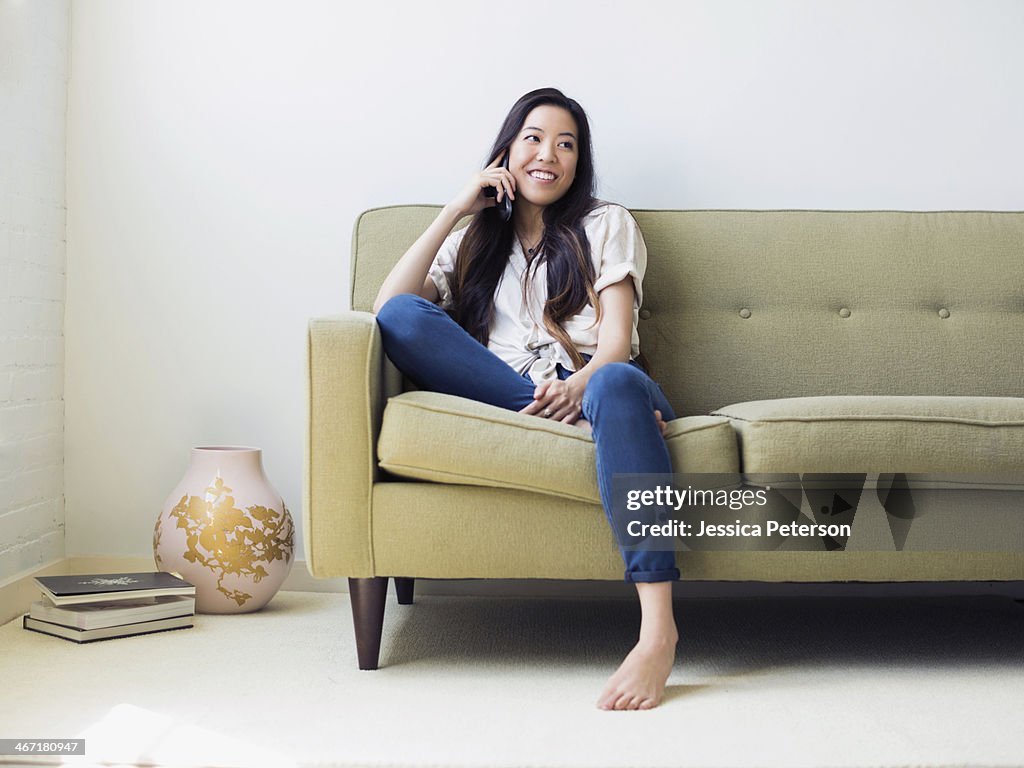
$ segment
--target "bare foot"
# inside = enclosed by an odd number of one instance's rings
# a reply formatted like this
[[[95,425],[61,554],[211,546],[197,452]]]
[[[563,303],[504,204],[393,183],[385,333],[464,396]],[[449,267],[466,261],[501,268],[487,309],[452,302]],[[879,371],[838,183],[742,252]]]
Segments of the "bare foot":
[[[605,710],[627,710],[650,709],[659,705],[663,698],[666,682],[673,666],[678,633],[669,636],[640,641],[630,652],[617,670],[610,678],[599,698],[597,706]]]

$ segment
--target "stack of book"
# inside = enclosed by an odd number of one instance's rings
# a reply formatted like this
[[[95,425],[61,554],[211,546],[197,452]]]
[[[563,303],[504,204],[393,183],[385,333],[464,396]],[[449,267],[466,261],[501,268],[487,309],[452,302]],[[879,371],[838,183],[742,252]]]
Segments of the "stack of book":
[[[165,572],[146,572],[140,573],[96,574],[73,576],[38,577],[34,581],[41,588],[43,600],[32,603],[30,611],[23,619],[24,628],[81,643],[147,633],[192,627],[195,613],[195,586],[179,577]]]

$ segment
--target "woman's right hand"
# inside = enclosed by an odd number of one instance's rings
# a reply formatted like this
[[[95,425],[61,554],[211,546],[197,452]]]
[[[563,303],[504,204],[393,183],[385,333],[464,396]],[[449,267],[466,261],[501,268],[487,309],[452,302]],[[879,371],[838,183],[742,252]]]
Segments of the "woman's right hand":
[[[462,215],[470,215],[489,207],[493,207],[504,198],[506,194],[515,201],[515,179],[507,169],[501,166],[505,153],[503,152],[494,161],[481,171],[473,175],[461,192],[448,204]],[[488,197],[484,195],[484,189],[493,188],[497,189],[497,197]]]

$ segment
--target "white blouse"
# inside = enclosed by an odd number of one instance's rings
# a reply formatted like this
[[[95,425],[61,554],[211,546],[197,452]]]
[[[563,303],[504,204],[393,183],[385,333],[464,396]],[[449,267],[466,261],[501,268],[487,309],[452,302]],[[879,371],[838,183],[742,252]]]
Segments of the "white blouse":
[[[557,376],[556,365],[561,364],[566,370],[575,370],[569,354],[547,330],[543,322],[543,308],[547,293],[546,264],[540,263],[533,273],[530,291],[524,306],[522,283],[527,264],[519,239],[515,237],[513,248],[494,295],[495,312],[490,331],[488,348],[520,374],[528,373],[534,384]],[[596,277],[594,288],[597,293],[631,275],[635,291],[630,358],[639,355],[638,312],[642,302],[642,283],[647,261],[646,247],[638,226],[629,212],[622,206],[610,203],[599,206],[584,217],[584,229],[589,241]],[[439,292],[441,306],[446,309],[452,306],[450,282],[453,276],[458,249],[468,227],[463,227],[446,238],[428,272]],[[563,323],[564,329],[578,351],[591,356],[597,351],[598,331],[595,308],[588,304],[581,312]]]

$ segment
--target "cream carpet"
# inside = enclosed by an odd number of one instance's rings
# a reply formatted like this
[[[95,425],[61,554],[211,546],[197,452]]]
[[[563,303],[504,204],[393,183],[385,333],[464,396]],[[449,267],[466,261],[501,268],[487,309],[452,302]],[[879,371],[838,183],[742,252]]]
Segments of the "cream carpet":
[[[0,738],[87,738],[87,757],[65,759],[66,765],[287,766],[1020,766],[1024,762],[1024,609],[1005,597],[913,598],[834,597],[677,599],[681,646],[664,705],[647,712],[604,712],[593,706],[603,684],[634,641],[638,611],[635,601],[421,596],[413,606],[398,606],[392,589],[388,601],[380,671],[357,670],[348,595],[282,592],[260,614],[198,617],[194,629],[80,645],[26,631],[15,621],[0,628]]]

